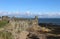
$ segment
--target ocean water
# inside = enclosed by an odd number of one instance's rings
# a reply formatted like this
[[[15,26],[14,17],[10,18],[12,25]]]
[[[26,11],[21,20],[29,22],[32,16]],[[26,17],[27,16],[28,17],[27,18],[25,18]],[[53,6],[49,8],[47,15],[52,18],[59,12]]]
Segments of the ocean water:
[[[38,21],[39,19],[39,23],[49,23],[56,24],[60,25],[60,18],[39,18]]]

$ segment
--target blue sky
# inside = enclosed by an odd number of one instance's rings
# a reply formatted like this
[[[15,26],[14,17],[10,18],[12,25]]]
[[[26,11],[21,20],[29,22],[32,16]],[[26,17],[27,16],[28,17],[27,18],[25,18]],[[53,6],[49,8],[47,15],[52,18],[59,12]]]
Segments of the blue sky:
[[[0,16],[4,15],[13,16],[27,16],[25,17],[29,16],[33,16],[32,17],[36,15],[40,16],[38,17],[47,18],[60,18],[60,0],[0,0]]]

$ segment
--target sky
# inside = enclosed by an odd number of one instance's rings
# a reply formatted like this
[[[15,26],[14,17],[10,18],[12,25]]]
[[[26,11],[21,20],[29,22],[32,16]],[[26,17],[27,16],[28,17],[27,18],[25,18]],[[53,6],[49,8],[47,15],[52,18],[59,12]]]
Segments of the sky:
[[[60,0],[0,0],[0,16],[5,16],[5,15],[10,16],[14,16],[21,17],[19,16],[24,17],[32,17],[37,16],[41,18],[60,18]]]

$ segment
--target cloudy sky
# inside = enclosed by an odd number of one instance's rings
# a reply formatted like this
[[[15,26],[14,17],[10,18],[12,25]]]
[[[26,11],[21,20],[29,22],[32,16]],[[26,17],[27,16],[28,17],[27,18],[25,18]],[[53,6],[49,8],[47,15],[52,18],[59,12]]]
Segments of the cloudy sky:
[[[29,16],[33,17],[37,15],[38,16],[42,18],[60,18],[60,0],[0,0],[0,16],[8,15],[9,16],[16,16],[29,17]]]

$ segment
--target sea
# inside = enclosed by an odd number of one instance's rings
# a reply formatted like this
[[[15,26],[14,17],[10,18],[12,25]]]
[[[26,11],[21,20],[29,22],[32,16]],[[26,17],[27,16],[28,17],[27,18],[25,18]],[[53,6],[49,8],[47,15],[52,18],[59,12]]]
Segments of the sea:
[[[50,23],[60,25],[60,18],[39,18],[38,21],[40,23]]]

